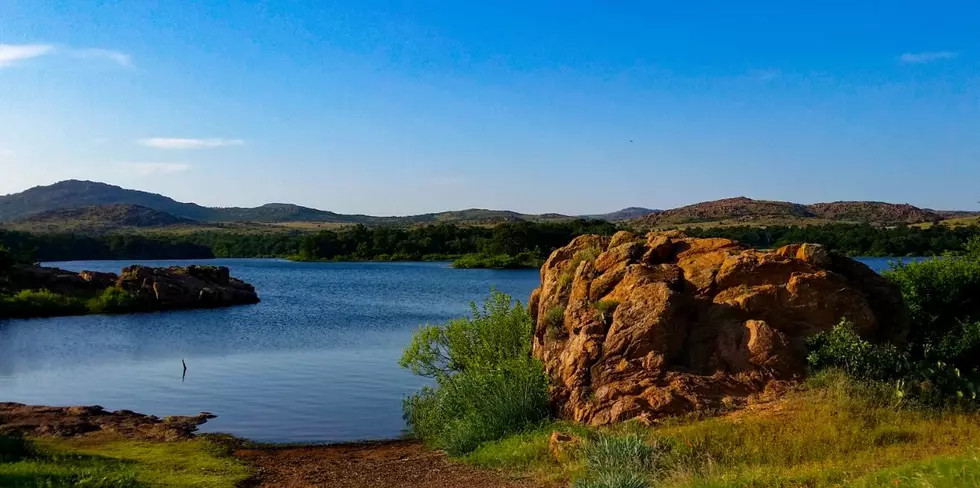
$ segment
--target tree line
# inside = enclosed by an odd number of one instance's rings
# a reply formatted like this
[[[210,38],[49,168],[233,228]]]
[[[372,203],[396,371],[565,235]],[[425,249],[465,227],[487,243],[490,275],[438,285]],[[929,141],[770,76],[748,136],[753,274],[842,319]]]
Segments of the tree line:
[[[271,233],[198,232],[184,235],[114,234],[95,236],[72,234],[36,234],[0,230],[0,245],[9,249],[10,255],[20,260],[44,261],[115,259],[174,259],[279,257],[308,260],[448,260],[465,256],[460,265],[475,267],[515,267],[536,265],[552,251],[581,234],[609,235],[625,227],[599,220],[575,220],[564,222],[517,222],[486,226],[460,226],[452,224],[438,224],[414,227],[367,227],[362,225],[314,233],[287,232]],[[759,248],[773,248],[792,243],[811,242],[823,244],[836,251],[856,256],[928,256],[946,253],[962,253],[969,238],[980,233],[979,226],[952,227],[936,225],[925,228],[902,226],[889,228],[849,224],[830,224],[818,226],[748,226],[686,230],[687,234],[697,237],[725,237]]]

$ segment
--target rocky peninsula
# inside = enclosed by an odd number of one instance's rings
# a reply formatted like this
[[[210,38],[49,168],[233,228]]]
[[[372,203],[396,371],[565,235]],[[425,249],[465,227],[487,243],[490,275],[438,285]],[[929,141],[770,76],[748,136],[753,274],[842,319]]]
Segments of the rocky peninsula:
[[[123,268],[120,274],[85,271],[77,273],[56,268],[37,266],[14,265],[0,276],[0,318],[75,315],[90,313],[126,313],[198,308],[210,308],[259,303],[259,298],[253,286],[231,276],[228,267],[191,265],[184,267],[177,266],[159,268],[136,265]]]

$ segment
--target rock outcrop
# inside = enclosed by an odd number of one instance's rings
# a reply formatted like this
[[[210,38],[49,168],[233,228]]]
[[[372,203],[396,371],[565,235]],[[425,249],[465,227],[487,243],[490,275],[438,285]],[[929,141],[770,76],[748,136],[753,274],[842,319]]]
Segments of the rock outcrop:
[[[78,406],[64,407],[38,406],[0,402],[0,435],[72,437],[100,431],[113,432],[130,439],[169,441],[192,438],[199,425],[216,416],[205,411],[195,416],[175,416],[162,418],[136,413],[128,410],[108,411],[99,406]]]
[[[155,309],[206,308],[257,303],[259,299],[252,285],[231,277],[227,267],[205,266],[192,265],[185,267],[158,268],[142,266],[125,267],[116,282],[116,286],[131,293],[139,302]]]
[[[902,340],[909,324],[900,293],[885,280],[864,265],[813,244],[787,246],[771,253],[749,249],[732,240],[716,238],[691,238],[675,231],[641,236],[622,231],[611,237],[581,236],[551,254],[541,270],[541,287],[532,293],[529,305],[537,322],[532,353],[543,362],[550,377],[552,404],[560,417],[598,425],[634,419],[650,422],[662,416],[737,406],[782,389],[805,374],[805,338],[848,319],[867,338]]]
[[[0,292],[12,294],[22,290],[47,290],[73,298],[87,299],[96,296],[109,288],[118,288],[128,293],[132,298],[127,309],[134,311],[149,311],[191,308],[207,308],[258,303],[259,298],[253,286],[230,276],[228,267],[191,265],[184,267],[157,268],[144,266],[132,266],[124,268],[120,274],[86,271],[76,273],[60,269],[36,266],[17,266],[11,270],[0,288]]]

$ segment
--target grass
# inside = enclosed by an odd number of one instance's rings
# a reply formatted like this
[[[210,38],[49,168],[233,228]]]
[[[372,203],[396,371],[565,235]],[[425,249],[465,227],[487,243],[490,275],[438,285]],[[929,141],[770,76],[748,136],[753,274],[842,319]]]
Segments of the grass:
[[[630,451],[640,452],[634,441],[641,438],[653,454],[651,463],[641,472],[647,480],[655,480],[658,487],[687,487],[894,486],[895,479],[902,486],[975,487],[980,476],[980,414],[967,412],[905,409],[895,407],[889,390],[855,382],[841,374],[831,372],[814,376],[801,389],[774,403],[720,417],[704,419],[673,419],[652,428],[633,423],[577,433],[588,440],[575,459],[561,464],[548,458],[548,438],[554,430],[567,431],[568,425],[552,425],[485,445],[465,459],[476,465],[497,468],[510,466],[549,481],[575,482],[582,487],[632,486],[606,475],[608,484],[599,484],[605,472],[626,472],[634,469],[604,469],[620,462],[609,460],[615,456],[597,456],[596,439],[606,443],[605,453],[619,452],[618,457],[634,460],[637,456],[624,454]],[[611,435],[613,440],[600,440]]]
[[[97,295],[91,297],[59,294],[48,290],[22,290],[15,294],[6,296],[0,296],[0,318],[10,317],[15,318],[22,318],[64,316],[90,314],[126,313],[144,311],[137,303],[129,292],[115,287],[109,287]]]
[[[18,447],[0,442],[0,449],[17,454],[11,458],[0,457],[0,486],[22,487],[111,487],[116,488],[139,487],[186,487],[231,488],[239,485],[251,476],[250,468],[231,457],[229,449],[222,444],[203,437],[187,441],[171,442],[148,442],[99,437],[95,438],[57,439],[39,439]]]

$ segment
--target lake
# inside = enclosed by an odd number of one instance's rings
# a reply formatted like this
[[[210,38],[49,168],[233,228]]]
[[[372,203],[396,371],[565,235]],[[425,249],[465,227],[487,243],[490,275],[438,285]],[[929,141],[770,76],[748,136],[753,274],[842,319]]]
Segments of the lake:
[[[99,404],[109,409],[127,409],[160,416],[192,414],[206,410],[218,416],[200,428],[205,432],[227,432],[253,440],[273,442],[329,442],[389,438],[402,434],[405,426],[401,416],[401,399],[428,383],[399,368],[397,361],[415,329],[423,323],[437,323],[468,314],[470,301],[482,301],[492,286],[524,302],[539,282],[538,270],[455,270],[446,263],[299,263],[277,260],[222,260],[194,261],[149,261],[141,263],[156,266],[211,264],[229,266],[233,275],[255,285],[262,301],[256,305],[227,308],[113,316],[92,316],[0,321],[0,401],[53,405]],[[80,261],[45,264],[71,270],[118,271],[132,261]],[[877,270],[887,269],[888,258],[861,259]],[[182,377],[181,358],[188,363],[187,377]]]

